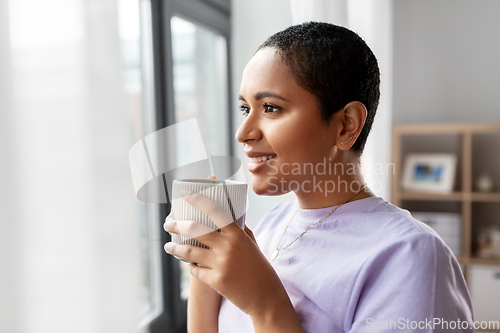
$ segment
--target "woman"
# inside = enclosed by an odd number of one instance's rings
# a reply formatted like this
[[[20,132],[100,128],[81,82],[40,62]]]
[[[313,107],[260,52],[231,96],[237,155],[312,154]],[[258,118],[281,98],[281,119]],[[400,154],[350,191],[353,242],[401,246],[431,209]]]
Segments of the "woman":
[[[196,262],[189,267],[191,274],[188,322],[188,332],[358,332],[389,328],[405,331],[432,331],[441,329],[435,319],[472,323],[471,301],[459,265],[451,251],[432,230],[405,211],[377,197],[367,188],[360,170],[359,162],[377,108],[379,97],[379,72],[377,62],[372,52],[359,36],[347,29],[330,24],[310,22],[288,28],[270,37],[260,48],[244,69],[240,90],[240,106],[244,119],[235,136],[251,160],[248,167],[252,174],[251,187],[258,195],[279,195],[293,191],[297,198],[276,206],[263,217],[255,230],[256,239],[248,228],[241,230],[215,202],[195,193],[182,193],[184,200],[205,212],[221,228],[221,232],[210,232],[196,238],[210,249],[167,243],[165,249],[168,253]],[[189,235],[200,234],[199,223],[167,220],[164,227],[168,232]]]

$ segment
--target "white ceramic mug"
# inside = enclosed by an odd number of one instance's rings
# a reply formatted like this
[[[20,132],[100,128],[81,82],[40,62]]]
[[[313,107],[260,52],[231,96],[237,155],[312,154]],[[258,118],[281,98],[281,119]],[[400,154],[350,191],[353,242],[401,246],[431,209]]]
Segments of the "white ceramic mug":
[[[173,181],[172,192],[172,218],[176,220],[193,220],[214,230],[219,229],[205,213],[190,204],[180,197],[180,190],[185,189],[195,192],[208,198],[218,203],[233,219],[241,228],[244,228],[246,215],[247,190],[249,186],[245,183],[229,180],[195,179],[181,179]],[[190,237],[172,234],[172,242],[182,244],[187,244],[207,248],[205,245]],[[185,261],[184,259],[178,258]]]

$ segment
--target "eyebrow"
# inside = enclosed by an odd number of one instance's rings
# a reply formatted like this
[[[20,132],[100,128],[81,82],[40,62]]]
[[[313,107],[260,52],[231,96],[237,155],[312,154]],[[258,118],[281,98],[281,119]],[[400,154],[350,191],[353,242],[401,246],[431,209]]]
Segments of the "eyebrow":
[[[254,95],[254,99],[257,100],[268,97],[272,97],[283,100],[284,101],[288,101],[288,100],[277,94],[270,91],[264,91],[262,92],[258,92]],[[239,95],[239,100],[244,101],[246,101],[243,96]]]

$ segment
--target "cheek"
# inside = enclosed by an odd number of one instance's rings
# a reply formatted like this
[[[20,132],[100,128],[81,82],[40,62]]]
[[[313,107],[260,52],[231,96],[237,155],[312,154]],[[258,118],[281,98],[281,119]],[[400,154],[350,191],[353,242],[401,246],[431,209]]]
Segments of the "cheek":
[[[285,152],[290,148],[295,148],[306,144],[308,135],[309,129],[304,127],[304,124],[301,124],[300,121],[294,120],[296,121],[291,121],[283,122],[278,125],[269,128],[267,139],[270,144],[279,149]]]
[[[316,128],[307,128],[303,126],[298,126],[294,128],[290,127],[283,135],[277,136],[276,140],[282,143],[281,147],[286,147],[285,150],[288,156],[293,156],[302,160],[314,154],[322,149],[322,141]]]
[[[283,162],[306,161],[314,158],[314,156],[325,148],[324,132],[318,119],[313,119],[302,112],[309,112],[302,110],[293,110],[288,114],[286,118],[281,119],[275,123],[269,123],[266,129],[266,137],[268,142],[276,154],[284,158]]]

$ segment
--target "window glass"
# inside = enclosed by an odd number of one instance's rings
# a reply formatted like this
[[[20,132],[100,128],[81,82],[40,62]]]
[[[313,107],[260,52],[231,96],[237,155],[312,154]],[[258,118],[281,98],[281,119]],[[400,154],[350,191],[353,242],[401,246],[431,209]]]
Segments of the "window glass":
[[[229,153],[227,136],[228,120],[228,99],[226,39],[221,35],[200,25],[191,22],[179,17],[174,16],[171,20],[173,63],[174,96],[175,106],[175,122],[196,118],[204,140],[206,150],[209,155],[225,155]],[[178,147],[177,151],[182,151],[182,147]]]
[[[227,48],[226,38],[212,30],[179,17],[174,16],[171,20],[174,95],[175,107],[175,117],[176,123],[196,117],[204,142],[207,155],[229,156],[229,148],[227,132],[229,125],[228,115]],[[188,296],[189,273],[186,264],[181,263],[181,297],[187,300]],[[176,140],[176,151],[181,152],[189,148],[189,143],[181,140]]]
[[[130,146],[147,135],[154,132],[156,127],[155,120],[152,48],[150,1],[118,0],[119,16],[119,29],[121,45],[121,55],[123,67],[124,89],[127,99],[126,111],[129,115],[130,123],[131,139]],[[140,274],[141,290],[139,297],[141,298],[143,322],[148,323],[162,311],[161,263],[158,249],[161,248],[157,225],[159,220],[159,209],[157,204],[151,203],[146,203],[136,200],[136,217],[141,253],[141,270]]]

